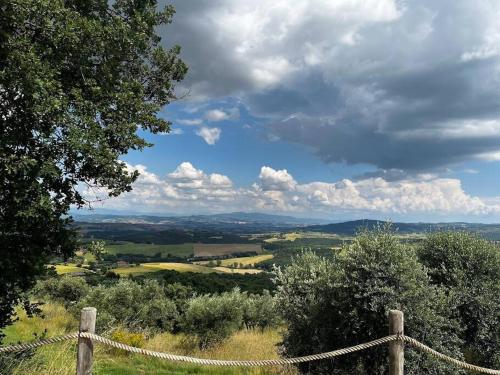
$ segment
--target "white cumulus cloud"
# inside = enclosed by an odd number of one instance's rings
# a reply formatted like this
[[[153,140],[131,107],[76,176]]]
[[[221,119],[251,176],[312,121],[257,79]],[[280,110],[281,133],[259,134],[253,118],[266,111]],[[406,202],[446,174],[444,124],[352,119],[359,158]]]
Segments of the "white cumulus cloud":
[[[210,145],[214,145],[220,138],[222,132],[220,128],[216,128],[201,127],[197,132],[196,130],[196,134],[204,139],[206,143]]]
[[[261,170],[256,182],[248,187],[235,187],[230,177],[219,173],[206,173],[189,162],[183,162],[163,178],[151,172],[143,165],[126,165],[129,172],[136,170],[140,172],[140,176],[133,186],[133,190],[122,195],[105,201],[103,206],[107,208],[163,213],[175,212],[179,213],[224,212],[239,210],[278,213],[291,213],[332,218],[361,217],[376,217],[383,218],[412,216],[442,218],[479,217],[500,217],[500,197],[479,198],[466,193],[458,179],[445,178],[429,175],[425,178],[410,178],[388,181],[380,177],[372,177],[354,181],[346,179],[331,183],[319,181],[301,184],[286,170],[278,170],[265,166]],[[95,191],[84,191],[85,196],[92,196]]]
[[[270,167],[263,166],[259,175],[259,177],[263,190],[284,190],[286,191],[294,189],[297,183],[296,182],[286,169],[282,170],[276,170]]]

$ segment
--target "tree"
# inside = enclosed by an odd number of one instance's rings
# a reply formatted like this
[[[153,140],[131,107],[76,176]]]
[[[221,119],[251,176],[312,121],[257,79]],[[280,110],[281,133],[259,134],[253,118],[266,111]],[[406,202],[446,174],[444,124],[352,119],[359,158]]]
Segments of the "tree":
[[[430,234],[417,250],[422,263],[428,268],[432,283],[444,289],[451,296],[450,300],[453,304],[450,309],[463,327],[462,337],[464,344],[462,349],[467,360],[472,363],[476,363],[482,366],[496,368],[500,367],[500,249],[495,245],[471,233],[447,231]]]
[[[434,348],[457,358],[461,357],[459,340],[456,333],[458,326],[454,320],[449,319],[446,309],[448,302],[447,296],[431,284],[424,268],[419,262],[414,250],[401,243],[388,227],[381,227],[369,232],[363,232],[333,260],[322,258],[309,251],[294,259],[292,265],[282,271],[277,271],[278,293],[278,310],[282,313],[288,328],[284,341],[284,354],[289,357],[329,351],[358,344],[386,336],[388,332],[387,316],[390,309],[401,309],[405,314],[405,333],[430,345]],[[332,361],[319,361],[299,367],[304,373],[325,374],[387,374],[387,347],[383,346],[341,357]],[[452,368],[408,347],[405,352],[405,374],[459,374],[456,368]]]
[[[102,260],[102,257],[105,252],[105,242],[103,241],[93,241],[87,246],[87,251],[94,255],[95,259],[98,261]]]
[[[195,335],[198,339],[200,349],[204,349],[219,344],[230,336],[241,327],[243,320],[242,296],[238,289],[218,295],[203,295],[192,298],[189,302],[183,318],[183,328],[185,332]]]
[[[74,252],[76,238],[68,212],[71,205],[81,208],[96,199],[95,190],[104,190],[106,196],[113,197],[130,190],[132,182],[138,177],[138,171],[129,171],[119,157],[129,150],[140,150],[151,145],[138,134],[138,129],[155,133],[168,132],[170,123],[157,115],[161,108],[176,98],[174,87],[185,75],[187,68],[179,57],[180,47],[162,48],[156,31],[159,26],[171,22],[174,12],[170,5],[159,11],[155,0],[118,0],[111,2],[103,0],[13,0],[0,2],[0,241],[2,248],[0,259],[0,328],[9,323],[13,313],[13,306],[20,300],[22,292],[30,288],[38,276],[44,272],[47,258],[54,255],[68,257]]]

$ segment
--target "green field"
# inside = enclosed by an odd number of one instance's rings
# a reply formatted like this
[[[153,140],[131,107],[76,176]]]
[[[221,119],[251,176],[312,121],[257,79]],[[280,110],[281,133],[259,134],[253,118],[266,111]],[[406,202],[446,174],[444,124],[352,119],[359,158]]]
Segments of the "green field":
[[[88,272],[88,270],[84,268],[78,267],[74,264],[66,264],[68,265],[61,264],[57,264],[59,265],[55,265],[55,269],[57,273],[57,274],[61,275],[75,273]]]
[[[262,253],[262,246],[259,244],[241,244],[237,243],[227,244],[205,244],[197,243],[193,245],[194,249],[194,253],[196,257],[209,256],[215,256],[231,254],[238,253],[245,253],[249,252]]]
[[[161,252],[162,257],[167,257],[170,253],[170,256],[181,257],[187,258],[193,254],[193,244],[189,243],[184,244],[166,245],[135,243],[125,243],[121,244],[106,245],[106,251],[111,254],[115,255],[119,254],[136,255],[142,255],[152,257]]]
[[[209,273],[227,273],[250,274],[254,274],[262,272],[261,270],[253,269],[235,269],[222,266],[213,268],[198,264],[167,262],[160,263],[143,263],[137,266],[128,266],[115,268],[112,271],[121,276],[135,275],[139,275],[152,272],[156,272],[164,270],[171,270],[179,272]]]
[[[263,272],[262,270],[256,269],[240,269],[224,267],[214,267],[213,269],[224,273],[243,274],[257,274]]]
[[[263,254],[261,255],[246,257],[231,258],[220,260],[220,266],[225,267],[230,267],[234,265],[234,263],[238,263],[238,265],[248,266],[249,265],[253,265],[265,261],[272,259],[274,256],[271,254]],[[210,261],[200,261],[195,264],[203,265],[207,265]]]
[[[219,359],[266,359],[278,358],[278,344],[283,340],[278,330],[241,330],[233,335],[228,341],[216,347],[203,351],[199,349],[196,344],[185,335],[164,333],[150,336],[146,339],[144,347],[148,349],[183,355]],[[94,374],[99,375],[131,375],[135,374],[178,375],[196,374],[203,375],[214,374],[233,375],[244,374],[248,375],[297,374],[294,369],[279,367],[244,368],[199,366],[160,360],[136,354],[132,355],[97,344],[94,349]],[[33,356],[22,360],[14,357],[3,364],[8,366],[7,373],[15,375],[74,375],[76,366],[76,340],[41,347],[33,351]],[[41,334],[46,330],[47,338],[78,331],[78,321],[60,305],[48,303],[42,306],[44,318],[36,317],[28,318],[22,309],[18,309],[20,319],[3,331],[6,335],[4,343],[9,344],[32,341],[34,332]]]
[[[116,268],[112,270],[121,276],[134,275],[138,275],[151,272],[155,272],[163,270],[173,270],[179,272],[211,273],[214,272],[221,272],[223,271],[218,271],[211,268],[195,264],[185,263],[164,262],[162,263],[143,263],[138,266],[122,267]]]
[[[258,253],[262,252],[261,244],[242,244],[238,243],[224,244],[214,244],[190,243],[170,245],[147,244],[139,243],[125,243],[121,244],[112,244],[106,245],[106,250],[109,254],[140,255],[151,257],[155,256],[160,253],[164,257],[173,256],[186,258],[193,255],[198,256],[214,256],[230,254],[252,252]]]

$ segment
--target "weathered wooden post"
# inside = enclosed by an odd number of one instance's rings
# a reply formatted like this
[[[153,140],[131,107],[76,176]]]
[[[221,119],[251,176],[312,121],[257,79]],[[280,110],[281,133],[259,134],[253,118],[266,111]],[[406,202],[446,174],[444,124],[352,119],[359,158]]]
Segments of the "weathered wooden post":
[[[77,364],[76,375],[92,375],[93,353],[93,343],[91,339],[87,338],[80,337],[78,340],[77,359]],[[82,332],[86,332],[95,333],[96,315],[96,308],[92,307],[86,307],[81,310],[81,315],[79,331]]]
[[[404,375],[404,342],[397,340],[399,341],[391,341],[389,344],[389,375]],[[396,310],[389,310],[389,334],[394,335],[398,334],[403,335],[404,333],[404,319],[403,312]]]

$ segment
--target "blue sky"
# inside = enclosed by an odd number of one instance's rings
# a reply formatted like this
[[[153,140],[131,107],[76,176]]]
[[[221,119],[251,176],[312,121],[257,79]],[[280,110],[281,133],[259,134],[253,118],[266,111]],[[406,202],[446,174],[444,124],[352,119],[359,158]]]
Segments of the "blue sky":
[[[500,25],[500,4],[489,1],[464,1],[328,0],[255,0],[198,0],[172,2],[177,10],[174,23],[159,30],[165,45],[181,44],[183,58],[190,67],[187,78],[177,88],[182,99],[166,107],[159,115],[173,122],[172,131],[167,135],[142,134],[155,146],[140,152],[132,152],[122,158],[130,168],[143,172],[131,193],[105,202],[102,208],[126,212],[168,214],[206,213],[239,210],[339,219],[368,217],[410,221],[450,221],[461,220],[491,222],[500,220]]]

